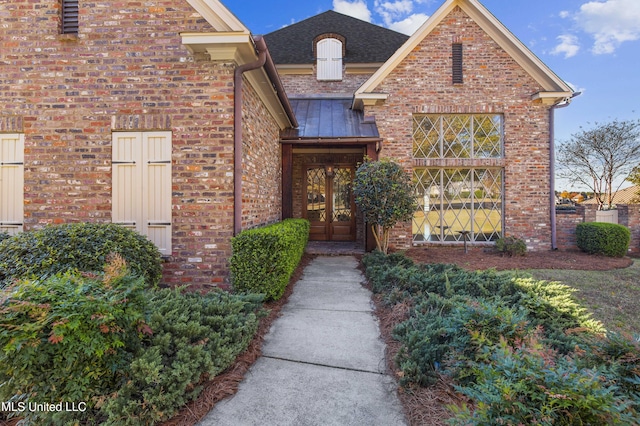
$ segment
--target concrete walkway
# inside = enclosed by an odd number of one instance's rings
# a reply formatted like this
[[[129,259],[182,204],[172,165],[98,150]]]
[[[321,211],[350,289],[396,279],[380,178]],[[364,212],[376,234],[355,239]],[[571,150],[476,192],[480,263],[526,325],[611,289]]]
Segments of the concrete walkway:
[[[269,426],[292,425],[300,426],[327,425],[379,425],[383,426],[406,425],[401,406],[397,398],[395,382],[385,374],[384,345],[379,336],[379,329],[372,311],[370,292],[360,285],[365,280],[357,268],[358,262],[353,256],[317,257],[306,268],[287,304],[265,338],[263,354],[249,370],[236,395],[220,402],[198,425],[205,426]]]

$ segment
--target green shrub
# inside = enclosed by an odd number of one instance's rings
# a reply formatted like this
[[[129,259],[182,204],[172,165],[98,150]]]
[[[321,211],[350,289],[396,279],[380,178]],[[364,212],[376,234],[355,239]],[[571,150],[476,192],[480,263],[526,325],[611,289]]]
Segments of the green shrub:
[[[507,237],[501,238],[496,241],[496,248],[501,254],[506,254],[511,257],[514,256],[526,256],[527,248],[525,243],[522,239],[511,236]]]
[[[258,320],[256,312],[263,298],[255,295],[239,296],[220,291],[203,295],[166,289],[154,293],[149,302],[150,317],[148,324],[153,333],[131,364],[131,371],[123,387],[103,406],[103,411],[108,418],[105,425],[132,426],[151,424],[172,417],[181,406],[198,396],[201,390],[200,381],[208,377],[212,377],[225,370],[248,345],[257,330]]]
[[[600,254],[612,257],[624,257],[627,253],[630,241],[630,231],[626,227],[616,224],[597,222],[588,222],[578,224],[576,230],[577,245],[581,250],[591,254]]]
[[[149,286],[156,286],[162,276],[160,253],[151,241],[134,231],[115,224],[75,223],[48,227],[32,232],[24,232],[0,242],[0,285],[6,285],[16,279],[36,277],[43,278],[61,272],[74,269],[90,272],[100,271],[111,253],[118,253],[125,259],[132,273],[142,275]]]
[[[585,369],[578,367],[571,357],[555,357],[549,353],[542,353],[535,346],[514,348],[503,341],[499,344],[485,349],[490,362],[477,364],[475,368],[476,382],[465,386],[456,386],[457,390],[473,399],[475,407],[473,411],[466,407],[449,407],[457,416],[451,423],[461,425],[491,425],[495,424],[524,425],[632,425],[638,419],[629,408],[629,399],[617,392],[616,384],[603,379],[603,369]]]
[[[11,237],[10,236],[7,232],[0,232],[0,242]]]
[[[0,292],[0,313],[2,325],[0,333],[0,401],[19,400],[38,403],[85,402],[88,409],[85,413],[45,412],[26,411],[21,413],[37,424],[61,424],[74,418],[79,420],[93,415],[102,397],[115,391],[126,375],[132,356],[140,347],[140,330],[144,325],[145,303],[143,278],[130,274],[121,258],[114,257],[102,277],[70,271],[49,276],[43,280],[20,280]]]
[[[230,260],[231,278],[234,288],[240,291],[264,294],[267,300],[276,300],[282,297],[290,278],[301,259],[308,239],[310,225],[308,221],[303,219],[287,219],[282,222],[259,228],[243,231],[232,239],[233,254]]]

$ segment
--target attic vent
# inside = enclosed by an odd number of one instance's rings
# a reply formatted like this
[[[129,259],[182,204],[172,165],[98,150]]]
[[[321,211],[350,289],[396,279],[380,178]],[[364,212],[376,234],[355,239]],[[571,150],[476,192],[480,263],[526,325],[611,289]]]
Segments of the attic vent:
[[[78,0],[61,0],[61,30],[62,34],[77,34],[79,30],[78,18],[79,14],[79,4]]]
[[[463,47],[461,43],[453,43],[452,46],[452,80],[453,84],[463,84]]]

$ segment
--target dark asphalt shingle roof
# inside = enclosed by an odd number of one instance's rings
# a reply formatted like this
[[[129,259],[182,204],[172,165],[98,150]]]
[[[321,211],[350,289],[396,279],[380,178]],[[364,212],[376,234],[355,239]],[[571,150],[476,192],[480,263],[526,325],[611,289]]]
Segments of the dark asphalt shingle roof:
[[[351,109],[352,99],[341,98],[337,99],[320,98],[300,99],[289,99],[299,124],[298,129],[286,129],[281,135],[282,140],[305,138],[328,138],[332,139],[341,138],[376,138],[380,136],[374,121],[365,121],[362,111]]]
[[[330,33],[336,33],[346,38],[346,51],[344,63],[384,63],[409,38],[408,36],[334,11],[328,11],[273,32],[264,36],[271,55],[275,64],[307,64],[316,62],[313,56],[313,40],[319,35]]]

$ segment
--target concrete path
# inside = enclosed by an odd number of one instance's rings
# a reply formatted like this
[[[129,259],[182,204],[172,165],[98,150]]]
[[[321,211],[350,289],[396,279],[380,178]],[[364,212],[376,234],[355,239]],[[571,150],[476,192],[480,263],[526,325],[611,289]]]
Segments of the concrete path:
[[[374,425],[389,426],[406,424],[395,390],[396,383],[385,374],[384,345],[379,336],[379,329],[372,311],[371,294],[361,284],[365,279],[357,268],[358,262],[353,256],[317,257],[306,268],[287,304],[265,338],[263,354],[248,372],[236,395],[220,402],[198,425],[205,426],[257,426]]]

